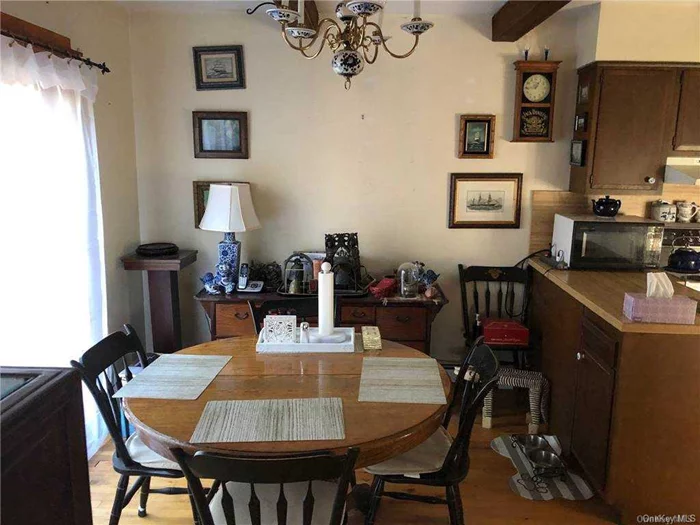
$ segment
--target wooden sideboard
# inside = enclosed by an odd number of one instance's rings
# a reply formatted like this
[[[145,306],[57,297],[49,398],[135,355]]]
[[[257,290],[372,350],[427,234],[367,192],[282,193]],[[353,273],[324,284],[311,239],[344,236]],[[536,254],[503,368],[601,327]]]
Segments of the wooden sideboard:
[[[378,326],[383,339],[396,341],[430,355],[431,326],[435,317],[448,301],[441,289],[437,286],[439,294],[430,300],[422,296],[409,299],[391,297],[385,300],[377,299],[370,295],[359,297],[337,297],[341,326],[353,327]],[[225,295],[209,295],[202,289],[195,297],[205,310],[209,324],[212,339],[255,335],[255,328],[248,301],[257,306],[266,301],[284,298],[276,293],[237,293]]]

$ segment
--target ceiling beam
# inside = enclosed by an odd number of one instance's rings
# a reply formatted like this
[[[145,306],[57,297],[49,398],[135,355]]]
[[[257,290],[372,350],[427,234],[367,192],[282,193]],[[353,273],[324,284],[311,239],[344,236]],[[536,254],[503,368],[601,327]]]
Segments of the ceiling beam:
[[[536,27],[567,4],[571,0],[546,0],[542,1],[520,0],[509,0],[492,18],[492,41],[503,42],[514,42]]]

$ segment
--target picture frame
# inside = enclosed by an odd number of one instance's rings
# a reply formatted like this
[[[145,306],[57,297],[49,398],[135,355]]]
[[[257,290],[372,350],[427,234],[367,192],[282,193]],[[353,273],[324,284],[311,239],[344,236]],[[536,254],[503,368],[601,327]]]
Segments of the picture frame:
[[[578,86],[577,100],[577,104],[587,104],[589,101],[589,84],[582,84]]]
[[[516,229],[520,227],[522,183],[522,173],[451,173],[450,178],[449,207],[448,214],[448,228],[511,228]]]
[[[226,46],[202,46],[193,48],[193,55],[196,87],[197,91],[207,90],[246,89],[243,46],[239,45],[228,45]]]
[[[248,112],[200,111],[192,111],[193,121],[193,131],[194,153],[195,158],[245,159],[249,158]]]
[[[205,210],[208,197],[209,186],[212,184],[229,185],[242,183],[239,181],[193,181],[193,192],[194,214],[194,225],[196,229],[199,229],[199,225],[203,217]]]
[[[495,148],[495,127],[496,119],[495,115],[460,115],[460,130],[457,145],[457,156],[461,159],[493,159]]]
[[[574,127],[574,131],[579,132],[585,132],[587,128],[588,112],[581,114],[576,114],[575,117]]]
[[[586,146],[586,141],[582,140],[572,140],[570,150],[570,165],[578,167],[582,167],[585,166]]]

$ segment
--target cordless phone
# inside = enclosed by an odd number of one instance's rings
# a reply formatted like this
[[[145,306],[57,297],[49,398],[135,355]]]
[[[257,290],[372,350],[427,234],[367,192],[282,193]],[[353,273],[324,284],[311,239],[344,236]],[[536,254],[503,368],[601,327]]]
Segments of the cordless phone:
[[[240,268],[238,282],[238,289],[243,290],[248,287],[249,267],[247,263],[242,263]]]

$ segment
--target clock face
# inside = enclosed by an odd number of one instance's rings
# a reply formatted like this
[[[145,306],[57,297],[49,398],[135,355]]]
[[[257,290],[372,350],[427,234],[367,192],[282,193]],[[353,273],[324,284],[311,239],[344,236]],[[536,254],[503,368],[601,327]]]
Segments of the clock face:
[[[527,100],[534,103],[541,102],[547,98],[550,93],[551,85],[547,77],[541,74],[533,74],[526,79],[523,85],[523,93]]]

